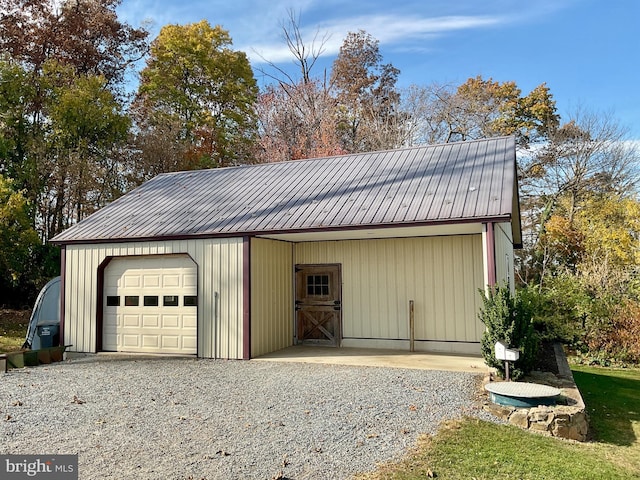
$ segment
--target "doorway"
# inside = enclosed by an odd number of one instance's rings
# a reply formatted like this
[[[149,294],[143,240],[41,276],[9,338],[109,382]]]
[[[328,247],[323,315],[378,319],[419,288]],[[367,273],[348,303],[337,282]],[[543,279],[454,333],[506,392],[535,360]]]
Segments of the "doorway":
[[[341,264],[324,264],[322,265],[296,265],[295,269],[296,279],[296,296],[295,303],[297,344],[318,345],[339,347],[341,340]]]

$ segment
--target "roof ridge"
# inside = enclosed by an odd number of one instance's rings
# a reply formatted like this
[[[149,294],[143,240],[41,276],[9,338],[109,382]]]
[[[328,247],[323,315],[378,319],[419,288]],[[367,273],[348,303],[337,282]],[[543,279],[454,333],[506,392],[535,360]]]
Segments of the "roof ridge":
[[[396,152],[402,152],[430,148],[453,146],[481,142],[486,142],[502,140],[516,137],[513,135],[505,135],[501,136],[491,137],[452,142],[431,144],[425,144],[402,147],[394,149],[389,149],[370,151],[348,153],[337,155],[304,158],[271,162],[252,163],[200,169],[160,173],[153,178],[164,176],[200,172],[223,171],[227,171],[235,169],[245,169],[255,167],[262,167],[270,165],[278,165],[302,162],[309,162],[319,160],[328,160],[359,156],[381,154]]]

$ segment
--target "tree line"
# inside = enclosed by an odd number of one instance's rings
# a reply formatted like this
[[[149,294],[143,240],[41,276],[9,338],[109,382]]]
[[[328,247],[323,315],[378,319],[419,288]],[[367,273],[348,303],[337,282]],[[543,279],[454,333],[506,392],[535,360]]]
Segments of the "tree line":
[[[0,305],[30,305],[40,286],[59,269],[58,251],[47,240],[144,181],[162,172],[298,159],[508,135],[516,136],[525,246],[518,257],[517,273],[521,292],[536,308],[535,324],[542,334],[569,342],[587,352],[610,352],[606,355],[640,360],[640,351],[616,351],[621,321],[640,326],[640,292],[637,281],[639,221],[637,151],[613,116],[581,107],[561,118],[549,86],[542,84],[525,93],[513,82],[473,76],[459,85],[433,83],[398,88],[399,69],[383,60],[378,41],[364,30],[347,33],[329,71],[317,71],[327,38],[318,33],[311,43],[305,43],[293,10],[281,24],[282,35],[298,70],[293,75],[267,60],[254,72],[245,52],[234,50],[230,32],[205,20],[187,25],[165,25],[153,40],[145,29],[122,22],[115,11],[122,0],[0,0],[0,198]],[[256,73],[271,80],[263,89],[258,88]],[[137,90],[129,92],[131,75],[137,75]]]

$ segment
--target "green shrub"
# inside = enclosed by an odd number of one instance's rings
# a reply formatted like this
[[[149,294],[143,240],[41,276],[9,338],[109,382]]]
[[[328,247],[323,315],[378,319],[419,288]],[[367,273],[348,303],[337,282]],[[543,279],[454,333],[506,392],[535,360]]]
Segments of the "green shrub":
[[[541,290],[538,285],[531,285],[525,286],[518,290],[519,298],[527,307],[532,314],[533,325],[541,340],[558,341],[579,349],[584,339],[585,326],[586,320],[591,309],[592,300],[586,293],[576,278],[568,275],[563,275],[550,279],[548,284]]]
[[[535,364],[539,343],[538,337],[533,327],[530,304],[522,300],[519,295],[513,296],[507,286],[497,286],[489,291],[488,295],[481,291],[483,298],[483,307],[479,314],[479,319],[487,326],[481,340],[481,349],[485,362],[491,367],[495,367],[501,376],[505,376],[504,362],[495,358],[495,343],[501,341],[520,351],[519,359],[510,366],[510,377],[515,380],[520,378],[532,370]]]

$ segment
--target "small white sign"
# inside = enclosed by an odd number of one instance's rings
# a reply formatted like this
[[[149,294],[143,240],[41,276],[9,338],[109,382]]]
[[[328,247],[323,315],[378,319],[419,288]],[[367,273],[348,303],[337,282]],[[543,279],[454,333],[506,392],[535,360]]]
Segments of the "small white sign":
[[[499,341],[495,345],[495,355],[498,360],[516,362],[519,358],[519,350],[515,349],[510,349],[506,343]]]
[[[505,354],[505,359],[503,360],[514,362],[518,360],[519,358],[519,350],[515,349],[506,349]]]
[[[495,343],[495,353],[496,359],[504,361],[505,360],[507,360],[506,355],[506,353],[508,346],[506,343],[499,341]]]

